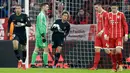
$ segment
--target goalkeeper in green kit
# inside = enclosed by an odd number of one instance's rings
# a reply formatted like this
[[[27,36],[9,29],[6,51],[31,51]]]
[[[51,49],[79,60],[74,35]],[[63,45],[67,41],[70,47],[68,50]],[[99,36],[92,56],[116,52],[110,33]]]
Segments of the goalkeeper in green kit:
[[[49,5],[47,3],[43,3],[42,5],[41,3],[40,9],[41,7],[41,12],[38,14],[36,22],[36,30],[35,35],[36,39],[35,44],[35,48],[32,55],[31,67],[34,68],[36,68],[35,64],[36,58],[38,54],[38,52],[40,49],[44,51],[43,54],[43,58],[44,66],[47,67],[48,67],[48,50],[47,46],[48,46],[46,39],[46,31],[47,29],[46,24],[47,26],[46,19],[45,12],[47,12],[49,8]]]

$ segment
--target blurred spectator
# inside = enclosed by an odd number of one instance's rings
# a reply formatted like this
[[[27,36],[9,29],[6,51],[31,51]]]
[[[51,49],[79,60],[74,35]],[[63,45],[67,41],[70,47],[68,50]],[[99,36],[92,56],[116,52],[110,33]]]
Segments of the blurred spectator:
[[[18,3],[18,1],[16,0],[12,0],[11,3],[11,8],[15,8],[15,7]]]
[[[91,24],[93,23],[93,6],[94,0],[84,0],[84,9],[88,12],[85,14],[89,14],[89,19],[88,23]]]
[[[126,19],[128,24],[130,25],[130,5],[128,5],[128,8],[126,12],[125,13]]]
[[[128,39],[129,37],[129,42],[130,40],[130,5],[128,5],[128,8],[126,12],[125,13],[126,19],[128,26],[129,30],[128,28],[129,35]]]
[[[18,3],[18,1],[16,0],[12,0],[11,3],[11,12],[10,10],[11,13],[9,14],[15,13],[15,7]]]
[[[124,0],[125,4],[130,4],[130,0]]]
[[[103,9],[109,12],[111,11],[110,5],[103,5]]]
[[[64,5],[63,2],[57,1],[56,2],[56,12],[55,10],[56,15],[56,19],[62,18],[61,17],[62,13],[64,9]]]
[[[0,12],[0,18],[3,18],[8,17],[8,7],[6,2],[5,1],[1,7]]]
[[[90,14],[84,11],[84,9],[80,9],[74,21],[74,24],[88,24],[89,19],[88,19],[90,15]]]
[[[70,14],[70,18],[69,23],[74,24],[74,20],[72,16]]]
[[[35,1],[33,0],[29,0],[30,2],[30,8],[34,7]]]

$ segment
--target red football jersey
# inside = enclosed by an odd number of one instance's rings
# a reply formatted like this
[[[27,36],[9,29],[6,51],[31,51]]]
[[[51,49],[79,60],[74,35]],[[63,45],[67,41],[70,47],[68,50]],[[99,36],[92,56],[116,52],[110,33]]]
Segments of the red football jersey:
[[[96,13],[97,28],[96,33],[96,34],[100,32],[102,30],[104,30],[105,25],[108,25],[108,12],[104,10],[100,13]]]
[[[105,28],[106,31],[105,32],[109,31],[108,32],[110,38],[117,38],[122,37],[125,35],[123,34],[128,34],[128,26],[126,22],[126,19],[124,13],[117,11],[119,12],[115,13],[109,12],[108,16],[110,16],[108,18],[109,22],[108,26],[105,26],[106,30]]]

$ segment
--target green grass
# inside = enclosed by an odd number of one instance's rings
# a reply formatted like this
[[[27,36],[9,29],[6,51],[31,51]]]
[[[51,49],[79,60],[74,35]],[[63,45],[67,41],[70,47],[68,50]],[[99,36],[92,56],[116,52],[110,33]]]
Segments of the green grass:
[[[25,70],[14,68],[0,68],[0,73],[115,73],[113,72],[109,69],[100,69],[93,71],[86,69],[51,69],[37,68],[33,68],[32,70],[32,68]],[[117,73],[130,73],[130,70],[124,70],[121,72],[114,72]]]

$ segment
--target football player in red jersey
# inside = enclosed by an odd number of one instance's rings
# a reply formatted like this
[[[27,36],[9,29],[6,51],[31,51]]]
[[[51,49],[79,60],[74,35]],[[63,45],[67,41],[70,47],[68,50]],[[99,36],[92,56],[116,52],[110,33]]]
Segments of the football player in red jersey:
[[[110,47],[109,46],[108,43],[108,39],[105,40],[104,37],[104,33],[105,25],[108,25],[108,12],[106,11],[102,8],[102,4],[100,2],[96,2],[95,4],[94,2],[94,7],[96,11],[96,15],[97,27],[96,28],[98,29],[96,29],[95,44],[94,45],[95,49],[94,64],[92,68],[89,69],[92,70],[96,70],[99,62],[100,60],[100,51],[102,47],[103,49],[104,47],[105,51],[111,58],[111,54],[109,50],[105,49],[106,48]]]
[[[111,10],[113,11],[109,12],[108,16],[109,16],[108,18],[109,24],[105,26],[105,33],[104,37],[106,40],[108,36],[109,38],[109,48],[112,48],[112,61],[113,65],[112,70],[117,71],[117,65],[119,65],[119,70],[121,71],[123,70],[122,65],[122,54],[123,42],[123,37],[125,37],[124,41],[125,40],[126,42],[128,39],[128,25],[127,25],[125,16],[123,12],[118,11],[118,6],[116,2],[113,2],[111,6]]]

